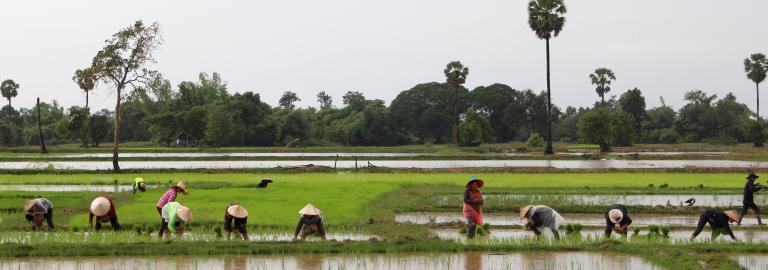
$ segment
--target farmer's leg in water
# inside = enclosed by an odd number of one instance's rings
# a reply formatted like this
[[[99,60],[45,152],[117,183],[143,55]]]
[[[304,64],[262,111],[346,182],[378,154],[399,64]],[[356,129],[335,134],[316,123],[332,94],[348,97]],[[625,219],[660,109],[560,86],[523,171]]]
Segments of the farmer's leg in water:
[[[47,208],[47,213],[43,216],[45,216],[45,219],[49,228],[49,230],[53,230],[54,229],[53,216],[53,208],[49,208],[48,210]]]
[[[110,222],[112,226],[114,231],[119,231],[122,229],[121,226],[118,221],[118,217],[115,215],[111,215],[110,218]]]
[[[249,239],[246,226],[247,226],[247,217],[242,219],[237,219],[235,222],[237,229],[242,237],[242,239],[247,241]]]
[[[695,239],[701,232],[706,224],[708,223],[708,219],[709,219],[706,212],[701,214],[695,230],[691,236],[690,239],[691,241]],[[714,236],[714,231],[713,234]]]
[[[469,238],[473,238],[475,237],[476,229],[476,222],[474,217],[468,217],[467,220],[467,226],[468,224],[466,236]]]
[[[761,220],[760,213],[761,211],[759,207],[753,202],[750,207],[752,208],[755,213],[756,217],[757,220],[759,225],[763,225],[763,224]]]
[[[557,229],[558,228],[553,227],[550,227],[550,229],[553,234],[555,238],[555,239],[559,239],[559,233]]]

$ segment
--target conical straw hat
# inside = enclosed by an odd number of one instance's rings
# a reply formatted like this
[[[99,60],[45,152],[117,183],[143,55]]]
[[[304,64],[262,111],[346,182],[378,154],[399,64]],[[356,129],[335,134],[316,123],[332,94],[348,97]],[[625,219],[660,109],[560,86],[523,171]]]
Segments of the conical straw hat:
[[[523,219],[527,217],[527,214],[529,211],[533,206],[534,205],[527,205],[520,208],[520,218]]]
[[[180,188],[180,190],[181,188],[183,193],[187,193],[186,188],[186,186],[184,182],[182,181],[180,181],[174,186]]]
[[[177,210],[177,215],[182,221],[187,222],[191,222],[193,219],[193,217],[190,209],[186,207],[182,206],[179,206]]]
[[[307,204],[306,206],[299,211],[299,214],[306,215],[320,215],[321,213],[321,211],[311,204]]]
[[[245,218],[249,215],[248,214],[247,210],[242,206],[238,204],[230,206],[226,209],[228,214],[237,218]]]
[[[613,223],[620,223],[623,218],[623,214],[620,210],[616,209],[613,209],[608,212],[609,220]]]
[[[732,210],[727,210],[729,211],[724,211],[724,212],[731,220],[735,221],[739,221],[740,217],[738,213],[736,211]]]
[[[24,211],[26,212],[30,212],[35,205],[35,201],[33,200],[26,200],[24,206]]]
[[[97,197],[97,198],[93,200],[90,206],[90,211],[96,216],[102,216],[106,215],[109,211],[111,206],[109,200],[103,197]]]

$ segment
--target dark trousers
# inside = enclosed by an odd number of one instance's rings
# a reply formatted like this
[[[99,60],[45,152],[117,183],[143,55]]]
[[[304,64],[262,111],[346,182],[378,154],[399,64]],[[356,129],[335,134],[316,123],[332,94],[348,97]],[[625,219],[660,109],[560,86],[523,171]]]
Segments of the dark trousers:
[[[467,217],[467,222],[468,226],[466,235],[468,239],[469,238],[474,238],[476,233],[476,226],[477,226],[475,218],[471,217]]]
[[[749,209],[752,209],[755,213],[759,224],[763,224],[762,223],[760,216],[760,208],[753,202],[744,202],[743,205],[740,215],[740,217],[739,224],[743,218],[747,213]]]
[[[49,208],[48,210],[47,208],[47,213],[43,214],[45,220],[49,228],[50,229],[54,229],[53,216],[53,208]],[[28,222],[32,221],[34,217],[34,216],[30,214],[26,214],[25,217]]]
[[[111,215],[109,221],[112,226],[114,231],[118,231],[121,230],[121,227],[118,221],[118,219],[116,215]],[[97,231],[101,230],[102,226],[102,223],[98,218],[95,226],[95,230]]]
[[[163,233],[168,224],[165,221],[162,217],[162,208],[158,207],[156,207],[157,211],[161,218],[161,226],[158,233],[161,239],[163,237]]]

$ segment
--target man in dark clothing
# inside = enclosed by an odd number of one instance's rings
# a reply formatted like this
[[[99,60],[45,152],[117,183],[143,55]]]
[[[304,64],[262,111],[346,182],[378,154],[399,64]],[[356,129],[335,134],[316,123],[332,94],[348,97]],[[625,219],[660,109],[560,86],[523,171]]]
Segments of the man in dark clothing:
[[[302,240],[308,235],[317,233],[322,240],[326,240],[325,230],[324,228],[322,212],[311,204],[308,204],[298,212],[301,216],[294,233],[293,240],[299,239]]]
[[[755,180],[760,177],[753,173],[750,173],[747,178],[747,181],[744,188],[743,197],[743,206],[737,224],[741,225],[740,224],[742,219],[747,213],[750,208],[754,211],[759,224],[763,225],[760,215],[760,209],[754,202],[754,192],[759,192],[762,188],[761,185],[755,184]]]
[[[247,225],[248,212],[243,206],[238,203],[230,203],[225,210],[224,221],[224,227],[226,234],[226,238],[229,240],[233,231],[237,230],[239,233],[242,239],[247,241],[249,239],[246,227]]]
[[[606,225],[605,234],[606,237],[610,237],[613,231],[617,233],[621,234],[626,237],[628,227],[632,224],[632,219],[629,217],[627,208],[621,204],[616,204],[610,206],[608,210],[605,214]]]
[[[701,232],[706,224],[708,223],[712,229],[711,241],[713,240],[722,233],[727,233],[733,240],[737,240],[730,227],[728,222],[738,222],[739,215],[734,210],[730,210],[723,212],[711,209],[708,209],[700,215],[700,218],[696,229],[690,238],[692,242]]]

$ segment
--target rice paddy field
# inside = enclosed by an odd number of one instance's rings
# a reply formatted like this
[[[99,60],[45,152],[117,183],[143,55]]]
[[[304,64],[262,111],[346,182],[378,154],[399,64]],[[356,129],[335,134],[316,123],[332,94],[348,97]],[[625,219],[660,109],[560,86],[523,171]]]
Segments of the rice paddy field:
[[[356,173],[347,171],[322,173],[218,172],[142,173],[8,173],[0,175],[0,258],[0,269],[37,269],[39,262],[58,269],[482,269],[710,269],[764,269],[768,255],[768,229],[757,225],[753,215],[746,216],[742,226],[734,226],[739,242],[721,237],[714,241],[709,240],[709,227],[694,243],[687,240],[701,211],[708,207],[723,210],[739,208],[745,173],[608,172],[516,173]],[[192,209],[194,220],[183,237],[158,238],[159,216],[154,207],[158,197],[178,180],[186,183],[189,195],[179,195],[176,200]],[[465,182],[471,174],[484,180],[485,209],[488,225],[483,234],[472,240],[465,239],[460,232],[464,225],[460,207]],[[548,235],[538,238],[521,228],[517,213],[520,205],[547,204],[563,214],[570,225],[561,229],[561,240]],[[323,211],[329,240],[291,241],[299,210],[309,202]],[[32,232],[24,219],[21,208],[26,198],[48,197],[54,204],[56,230]],[[88,207],[92,199],[105,194],[113,198],[123,231],[114,233],[108,223],[100,233],[88,229]],[[226,240],[222,235],[222,217],[229,202],[239,202],[248,208],[250,241]],[[635,223],[628,238],[602,236],[604,211],[611,201],[627,204]],[[150,185],[147,192],[134,194],[127,188],[135,177],[142,177]],[[257,184],[266,176],[275,180],[266,188],[257,188]],[[694,206],[681,205],[682,199],[698,198]],[[767,201],[758,193],[758,204]]]

